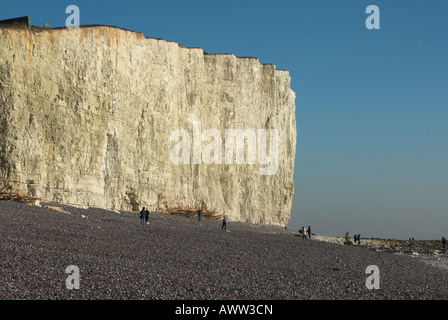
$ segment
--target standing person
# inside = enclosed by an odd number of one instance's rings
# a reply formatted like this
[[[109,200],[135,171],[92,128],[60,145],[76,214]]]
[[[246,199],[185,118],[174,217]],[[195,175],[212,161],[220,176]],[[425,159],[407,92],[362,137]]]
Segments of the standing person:
[[[201,221],[202,211],[203,210],[198,210],[198,221]]]
[[[358,234],[357,237],[358,245],[360,245],[360,234]]]
[[[347,231],[345,235],[345,244],[350,244],[350,235],[348,231]]]
[[[309,225],[307,231],[308,234],[308,238],[311,239],[311,229]]]
[[[306,239],[306,228],[304,227],[302,227],[302,231],[303,239]]]
[[[147,213],[146,212],[145,208],[144,206],[140,212],[141,224],[144,225],[146,220]]]
[[[443,249],[445,252],[446,246],[446,241],[445,237],[442,237],[442,243]]]
[[[226,225],[228,220],[226,216],[225,215],[222,221],[222,229],[226,230]]]

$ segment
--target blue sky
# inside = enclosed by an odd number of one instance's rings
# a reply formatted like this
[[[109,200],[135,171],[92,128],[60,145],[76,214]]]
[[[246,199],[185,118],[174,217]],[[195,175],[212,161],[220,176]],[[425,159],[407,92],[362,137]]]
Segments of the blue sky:
[[[56,26],[64,26],[67,15],[64,9],[72,3],[80,7],[80,24],[106,24],[143,32],[146,36],[175,41],[189,47],[200,47],[210,53],[232,53],[238,56],[255,56],[263,63],[273,63],[277,68],[289,70],[292,80],[291,87],[296,93],[296,112],[298,136],[294,178],[295,194],[289,227],[295,229],[310,225],[315,233],[342,237],[346,231],[368,237],[435,239],[448,236],[448,21],[448,0],[362,0],[250,1],[246,0],[208,1],[61,1],[54,1],[16,1],[3,4],[0,11],[0,19],[29,15],[32,24],[42,26],[43,21]],[[365,27],[366,7],[376,4],[380,10],[380,30],[369,30]]]

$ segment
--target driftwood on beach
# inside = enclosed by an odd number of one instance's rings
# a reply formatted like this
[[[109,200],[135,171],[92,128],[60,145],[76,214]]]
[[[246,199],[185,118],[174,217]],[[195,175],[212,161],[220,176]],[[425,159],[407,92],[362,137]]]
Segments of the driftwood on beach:
[[[163,195],[159,193],[155,210],[158,212],[166,214],[172,214],[184,216],[190,218],[194,217],[198,215],[198,211],[201,210],[201,216],[206,218],[210,218],[214,220],[219,220],[223,218],[223,214],[218,213],[216,209],[206,204],[205,202],[193,201],[174,204],[171,202],[166,200]]]
[[[16,201],[23,204],[34,204],[40,200],[42,200],[40,198],[28,195],[26,191],[22,190],[16,190],[15,186],[8,185],[6,185],[0,189],[0,200],[3,200]]]
[[[159,201],[156,211],[161,213],[168,214],[174,214],[184,216],[190,218],[194,217],[198,215],[198,211],[201,210],[201,216],[206,218],[210,218],[214,220],[218,220],[222,219],[223,215],[218,213],[216,209],[208,206],[204,203],[195,202],[183,204],[176,205],[169,203],[165,202],[161,203]]]

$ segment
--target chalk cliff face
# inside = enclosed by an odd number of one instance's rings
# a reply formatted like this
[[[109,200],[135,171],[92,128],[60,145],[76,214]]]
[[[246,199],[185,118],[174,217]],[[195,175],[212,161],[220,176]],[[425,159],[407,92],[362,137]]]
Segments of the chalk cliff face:
[[[187,48],[177,43],[144,37],[142,33],[105,26],[84,26],[78,29],[25,27],[6,26],[0,28],[0,184],[16,184],[33,195],[48,200],[80,206],[95,206],[110,209],[137,210],[142,206],[152,207],[199,202],[226,214],[231,221],[286,225],[289,220],[293,194],[293,173],[296,141],[295,94],[290,88],[290,77],[288,71],[276,70],[275,65],[261,65],[256,58],[238,58],[231,54],[207,54],[200,48]],[[240,149],[232,144],[232,128],[237,138],[249,137]],[[244,163],[237,163],[237,150],[244,150]],[[232,157],[231,146],[236,148]]]

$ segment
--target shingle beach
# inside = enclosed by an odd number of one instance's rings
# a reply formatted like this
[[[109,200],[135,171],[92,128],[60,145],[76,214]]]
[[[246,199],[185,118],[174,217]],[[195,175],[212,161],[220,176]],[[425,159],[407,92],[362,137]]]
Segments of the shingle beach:
[[[149,225],[141,225],[137,213],[107,211],[94,208],[84,209],[56,204],[44,203],[40,206],[25,205],[11,201],[2,201],[0,205],[0,299],[7,300],[24,299],[28,300],[45,299],[59,300],[74,299],[224,300],[323,300],[448,299],[448,272],[445,252],[437,255],[412,254],[378,251],[366,246],[345,245],[317,236],[310,240],[299,238],[297,231],[274,226],[256,225],[228,221],[227,231],[221,230],[221,222],[204,218],[200,221],[194,218],[156,213],[150,214]],[[69,290],[66,284],[68,266],[79,267],[80,288]],[[366,267],[376,265],[379,271],[380,289],[368,289]],[[61,207],[64,212],[43,207],[44,204]]]

